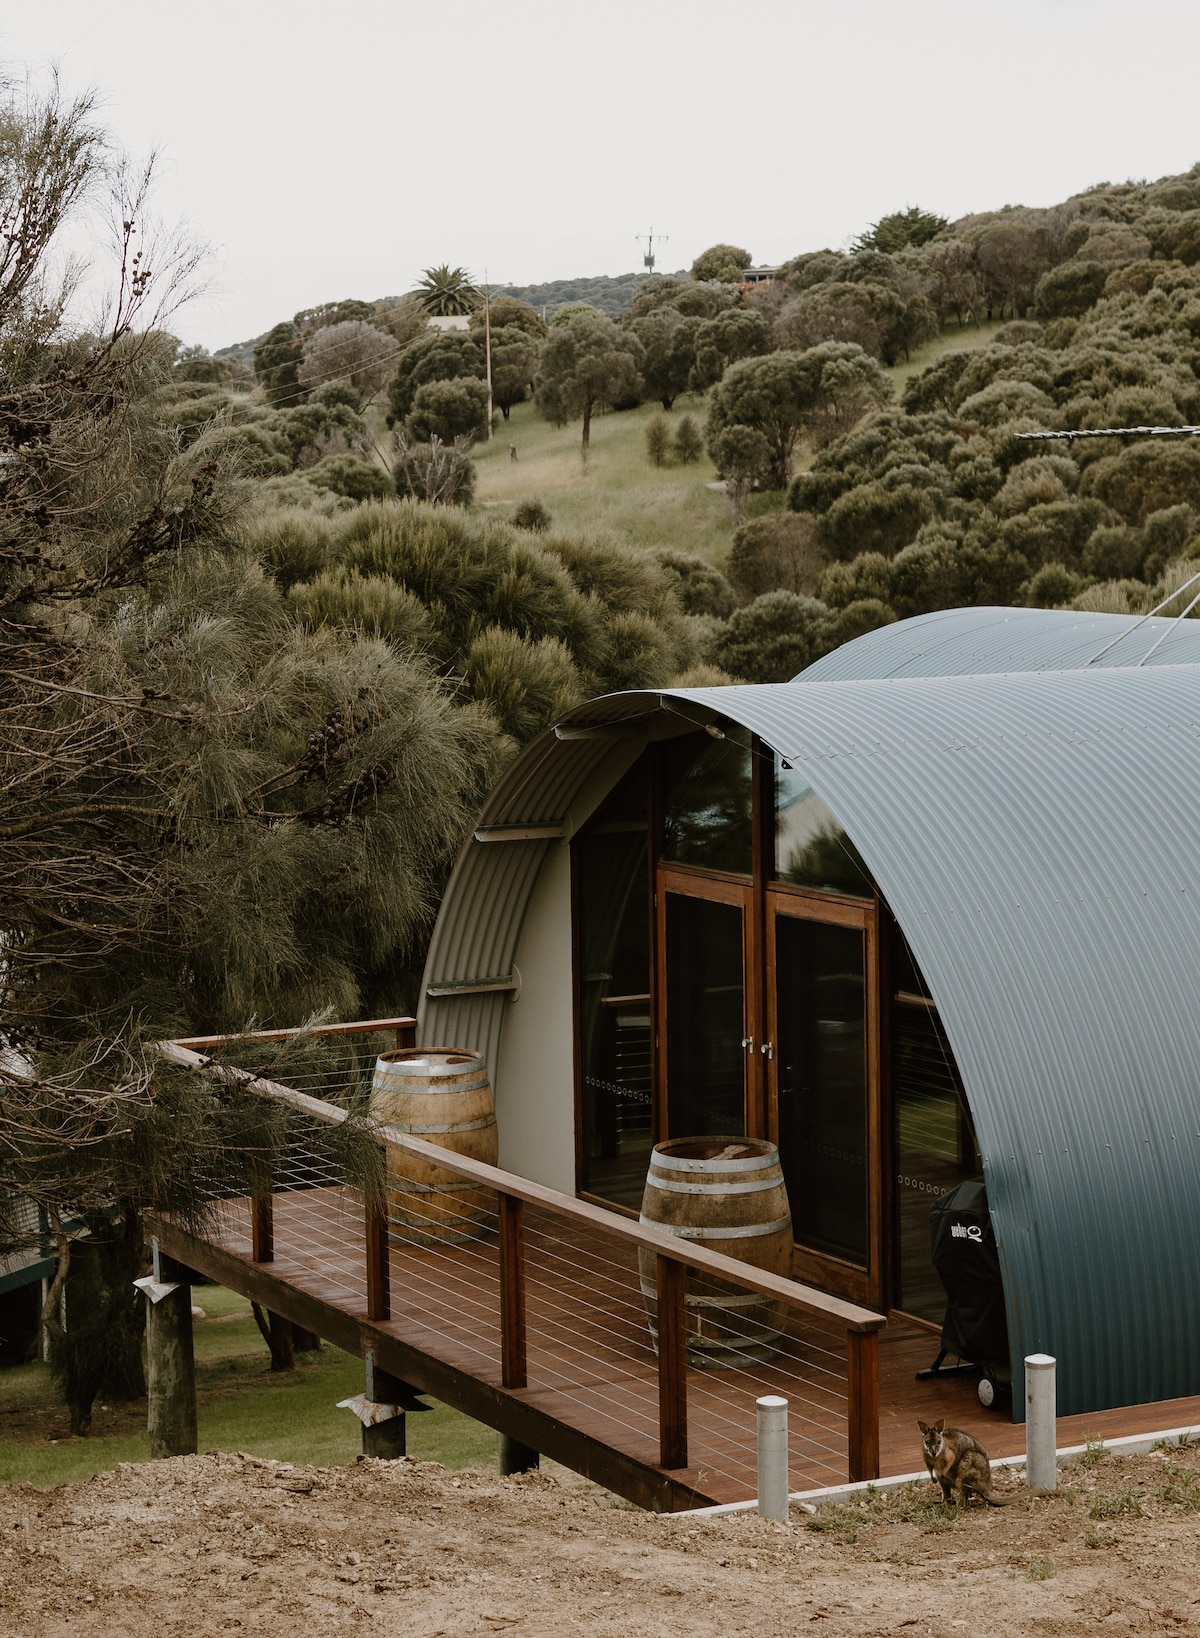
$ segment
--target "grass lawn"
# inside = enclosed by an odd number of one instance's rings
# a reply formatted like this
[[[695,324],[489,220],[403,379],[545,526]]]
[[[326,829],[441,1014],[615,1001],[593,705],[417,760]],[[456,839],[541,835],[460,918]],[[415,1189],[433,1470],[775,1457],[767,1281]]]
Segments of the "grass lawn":
[[[476,507],[507,519],[520,501],[539,498],[551,513],[554,527],[565,532],[610,533],[625,544],[646,549],[661,547],[688,552],[722,565],[731,543],[732,529],[728,507],[721,493],[710,487],[717,475],[706,455],[689,466],[652,467],[645,453],[645,425],[661,406],[649,402],[636,409],[594,416],[588,461],[581,459],[579,422],[558,429],[542,419],[531,401],[515,406],[507,423],[498,417],[494,440],[477,444],[472,456],[477,467]],[[898,396],[906,381],[947,352],[985,345],[1001,324],[997,322],[949,329],[905,361],[886,371]],[[703,429],[707,405],[703,396],[684,394],[677,400],[667,419],[674,424],[689,412]],[[803,454],[796,469],[807,468],[812,456]],[[510,460],[509,445],[516,445],[518,460]]]
[[[291,1461],[330,1465],[352,1462],[361,1450],[360,1426],[349,1411],[337,1409],[337,1401],[363,1391],[363,1362],[325,1343],[316,1354],[300,1354],[295,1372],[271,1375],[268,1355],[247,1301],[222,1287],[196,1287],[193,1298],[207,1316],[195,1322],[199,1449],[237,1451]],[[36,1363],[0,1371],[0,1483],[31,1482],[43,1488],[83,1480],[120,1462],[149,1460],[145,1403],[96,1407],[91,1439],[70,1438],[66,1410],[59,1402],[45,1365]],[[409,1454],[455,1467],[498,1467],[498,1437],[492,1430],[434,1401],[431,1413],[409,1416],[407,1430]]]
[[[708,487],[717,475],[706,455],[693,464],[655,468],[645,454],[645,425],[662,406],[651,402],[632,410],[594,416],[588,460],[581,458],[579,421],[560,429],[543,420],[531,401],[514,407],[508,424],[498,419],[494,441],[478,443],[472,455],[478,469],[476,505],[506,519],[519,501],[540,498],[551,514],[554,527],[570,533],[608,531],[632,547],[681,549],[717,562],[726,555],[731,535],[728,507],[721,493]],[[667,417],[674,426],[689,412],[703,429],[704,399],[683,394]],[[509,443],[517,447],[518,461],[510,460]]]
[[[893,382],[897,400],[908,379],[920,372],[945,354],[953,351],[970,350],[987,345],[1007,320],[996,319],[960,328],[953,324],[925,346],[915,352],[910,360],[902,361],[885,372]]]

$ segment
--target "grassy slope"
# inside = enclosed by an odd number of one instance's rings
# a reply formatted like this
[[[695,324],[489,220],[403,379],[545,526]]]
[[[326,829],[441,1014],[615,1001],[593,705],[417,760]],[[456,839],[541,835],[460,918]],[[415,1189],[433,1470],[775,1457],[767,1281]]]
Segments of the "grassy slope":
[[[207,1317],[195,1323],[200,1450],[217,1449],[327,1465],[351,1462],[361,1449],[359,1425],[350,1412],[336,1408],[338,1401],[363,1391],[362,1361],[326,1344],[316,1355],[300,1355],[297,1370],[272,1376],[266,1351],[246,1300],[220,1287],[199,1287],[194,1298]],[[94,1436],[85,1440],[69,1437],[65,1410],[57,1401],[46,1366],[39,1363],[0,1371],[0,1483],[31,1482],[43,1487],[82,1480],[122,1462],[149,1459],[144,1403],[96,1409]],[[437,1403],[429,1414],[409,1416],[407,1429],[409,1453],[453,1467],[497,1467],[498,1435],[468,1418]]]
[[[588,462],[581,459],[579,422],[559,429],[542,420],[532,402],[516,405],[507,424],[498,417],[494,441],[478,445],[473,455],[478,471],[476,505],[507,518],[519,501],[538,498],[548,507],[555,527],[568,531],[610,531],[626,544],[644,548],[665,547],[692,553],[720,565],[728,552],[732,532],[728,508],[720,492],[709,487],[717,475],[707,456],[690,466],[652,467],[645,454],[645,426],[661,406],[649,402],[636,410],[604,414],[593,421]],[[985,345],[999,323],[949,330],[888,372],[898,396],[906,380],[948,351]],[[667,417],[674,425],[687,412],[704,428],[704,397],[684,394]],[[518,461],[510,460],[509,443],[517,445]]]

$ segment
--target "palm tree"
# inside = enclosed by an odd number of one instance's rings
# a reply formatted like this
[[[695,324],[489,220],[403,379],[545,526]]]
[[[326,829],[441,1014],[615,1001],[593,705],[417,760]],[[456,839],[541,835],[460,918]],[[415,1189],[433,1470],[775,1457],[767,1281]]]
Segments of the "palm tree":
[[[431,316],[440,317],[467,315],[480,304],[480,294],[466,270],[461,267],[450,268],[446,263],[437,267],[425,269],[414,293],[421,305]]]

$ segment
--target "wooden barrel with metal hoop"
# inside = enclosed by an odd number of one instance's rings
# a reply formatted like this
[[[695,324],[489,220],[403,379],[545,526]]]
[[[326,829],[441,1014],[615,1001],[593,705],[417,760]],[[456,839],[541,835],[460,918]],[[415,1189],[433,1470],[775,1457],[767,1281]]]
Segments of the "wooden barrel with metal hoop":
[[[486,1065],[479,1052],[455,1049],[401,1049],[382,1054],[376,1062],[369,1108],[375,1119],[425,1141],[495,1166],[498,1158],[498,1138],[494,1102]],[[480,1236],[494,1221],[497,1208],[495,1193],[391,1145],[387,1146],[388,1212],[391,1232],[395,1237],[417,1244],[459,1243]]]
[[[793,1241],[790,1211],[776,1145],[764,1140],[731,1137],[678,1138],[657,1145],[652,1152],[641,1212],[641,1222],[782,1276],[790,1277]],[[705,1370],[767,1360],[777,1354],[786,1320],[786,1304],[745,1290],[725,1281],[693,1273],[688,1276],[685,1300],[688,1364]],[[651,1334],[657,1350],[657,1290],[655,1254],[639,1250],[640,1281],[649,1316]]]

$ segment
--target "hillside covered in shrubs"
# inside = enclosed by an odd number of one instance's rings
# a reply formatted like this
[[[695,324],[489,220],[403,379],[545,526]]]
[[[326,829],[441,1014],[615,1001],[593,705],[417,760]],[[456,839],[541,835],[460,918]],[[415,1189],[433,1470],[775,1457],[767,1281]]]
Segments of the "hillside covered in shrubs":
[[[1182,577],[1175,564],[1200,548],[1200,444],[1131,436],[1049,443],[1023,441],[1022,432],[1200,423],[1200,169],[1152,183],[1101,184],[1048,209],[1007,208],[950,221],[913,207],[870,226],[848,250],[807,252],[752,280],[749,251],[719,243],[699,257],[690,273],[563,286],[541,312],[549,287],[482,297],[462,269],[430,269],[419,291],[383,302],[333,301],[281,322],[253,348],[254,393],[235,358],[184,356],[176,367],[176,417],[183,438],[214,437],[257,486],[264,539],[276,531],[289,604],[303,621],[358,623],[431,656],[461,698],[488,699],[503,730],[522,738],[586,691],[664,681],[691,668],[758,681],[788,677],[834,645],[882,623],[942,607],[1000,602],[1142,610]],[[646,425],[647,461],[684,466],[700,451],[696,411],[730,506],[732,535],[726,560],[702,563],[680,538],[673,569],[660,556],[637,567],[654,582],[631,591],[634,559],[617,541],[546,535],[549,512],[531,495],[524,530],[462,518],[476,491],[471,444],[486,431],[488,345],[497,422],[524,400],[557,426],[578,425],[585,458],[593,416],[656,403],[661,411]],[[375,530],[415,540],[405,499],[459,510],[423,527],[471,590],[423,590],[408,544],[373,558],[359,543]],[[536,614],[492,610],[492,584],[538,586]],[[583,563],[621,567],[619,591],[577,583]],[[936,341],[934,360],[898,385],[893,366]],[[449,614],[459,598],[476,610],[466,624]],[[439,305],[464,317],[430,328]],[[613,619],[652,624],[625,632]]]

